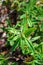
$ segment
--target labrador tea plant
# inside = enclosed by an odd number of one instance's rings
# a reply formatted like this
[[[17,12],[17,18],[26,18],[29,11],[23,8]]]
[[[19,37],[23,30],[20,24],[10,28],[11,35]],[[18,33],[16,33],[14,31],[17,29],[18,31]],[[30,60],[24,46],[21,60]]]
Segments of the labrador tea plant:
[[[43,0],[2,0],[4,1],[1,0],[0,3],[1,14],[0,17],[0,24],[4,22],[5,23],[7,24],[7,26],[3,26],[4,25],[3,23],[2,27],[0,27],[0,32],[2,29],[5,33],[6,32],[5,42],[2,46],[4,45],[4,47],[1,47],[0,45],[0,65],[43,65]],[[7,11],[7,13],[6,14],[2,12],[5,10]],[[1,18],[4,14],[5,18],[4,16],[1,21]],[[6,48],[6,50],[4,50],[2,49]],[[3,8],[4,10],[2,10]],[[1,36],[0,38],[1,40]],[[2,52],[4,51],[4,53]]]

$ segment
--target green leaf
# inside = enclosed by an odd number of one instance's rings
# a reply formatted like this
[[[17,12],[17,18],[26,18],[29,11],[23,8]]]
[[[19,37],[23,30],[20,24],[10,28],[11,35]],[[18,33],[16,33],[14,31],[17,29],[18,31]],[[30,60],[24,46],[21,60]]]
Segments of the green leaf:
[[[43,16],[40,15],[40,17],[39,15],[37,19],[42,21],[43,20]]]
[[[25,18],[26,15],[24,14],[20,16],[20,20],[21,19]]]
[[[32,44],[31,40],[28,40],[28,42],[31,48],[32,53],[34,54],[35,53],[35,49],[33,44]]]
[[[5,58],[4,57],[4,56],[0,54],[0,60]]]
[[[39,37],[41,36],[38,36],[31,39],[32,43],[33,42],[41,38]]]
[[[28,28],[24,33],[26,37],[30,36],[36,29],[37,28],[32,27],[34,28]]]
[[[13,46],[15,42],[18,38],[18,36],[14,36],[11,40],[10,38],[10,42],[9,40],[11,46]]]
[[[27,41],[21,39],[20,46],[21,49],[23,54],[27,54],[31,52],[29,46],[28,47],[28,43],[25,42]]]
[[[2,60],[0,60],[0,65],[3,65],[4,63],[4,61]]]
[[[15,49],[19,46],[19,39],[17,39],[17,40],[14,44],[11,49],[12,52],[16,50]]]
[[[29,19],[27,19],[27,20],[29,27],[32,27],[32,21]]]
[[[39,60],[35,60],[35,64],[36,63],[40,65],[43,65],[43,59],[42,62]]]

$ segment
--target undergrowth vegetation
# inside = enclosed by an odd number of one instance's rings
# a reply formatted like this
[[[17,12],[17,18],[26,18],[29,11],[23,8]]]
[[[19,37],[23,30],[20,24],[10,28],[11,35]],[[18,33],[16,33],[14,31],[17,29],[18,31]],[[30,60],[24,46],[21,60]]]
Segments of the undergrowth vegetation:
[[[12,62],[7,59],[9,58],[11,53],[15,52],[16,50],[20,50],[21,53],[24,57],[26,54],[27,57],[22,59],[22,61],[20,60],[21,63],[22,62],[20,65],[22,64],[23,65],[23,64],[26,65],[43,65],[43,0],[39,1],[40,0],[6,0],[2,2],[1,0],[0,3],[1,5],[4,4],[2,5],[10,8],[10,13],[8,13],[6,19],[5,17],[5,21],[7,25],[7,27],[1,27],[0,29],[3,29],[6,33],[6,41],[5,46],[9,46],[7,45],[11,46],[10,50],[9,51],[6,55],[4,55],[0,53],[0,65],[19,65],[19,63],[18,64],[19,61],[13,61]],[[11,20],[9,15],[13,16],[11,15],[13,11],[14,13],[16,10],[16,13],[13,18],[17,15],[16,20],[16,22],[14,21],[15,19],[13,20],[14,22],[15,23],[17,24],[13,25],[11,22],[13,21]]]

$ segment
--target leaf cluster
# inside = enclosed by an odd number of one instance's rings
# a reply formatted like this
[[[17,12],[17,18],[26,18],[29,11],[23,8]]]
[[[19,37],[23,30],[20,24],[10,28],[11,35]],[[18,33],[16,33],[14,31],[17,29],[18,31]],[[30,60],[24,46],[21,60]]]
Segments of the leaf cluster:
[[[10,51],[12,52],[16,50],[17,47],[19,47],[19,48],[22,52],[23,55],[27,55],[28,54],[32,56],[33,56],[33,57],[32,61],[28,62],[30,61],[27,61],[27,59],[30,60],[28,58],[23,60],[23,62],[27,65],[43,65],[43,4],[37,4],[38,1],[36,0],[22,0],[24,1],[18,0],[6,0],[4,4],[3,2],[4,5],[8,6],[9,3],[9,5],[11,10],[14,9],[16,9],[17,10],[18,18],[19,19],[21,20],[17,21],[17,24],[13,26],[9,24],[10,19],[6,19],[6,21],[8,25],[8,27],[4,28],[3,28],[5,32],[6,30],[7,36],[6,34],[7,40],[6,42],[8,46],[9,44],[11,47]],[[4,59],[3,61],[3,57],[0,55],[1,56],[0,59],[0,63],[2,63],[1,65],[5,65],[7,64],[3,64],[4,61],[7,61]],[[13,64],[11,65],[15,65],[17,64]]]

